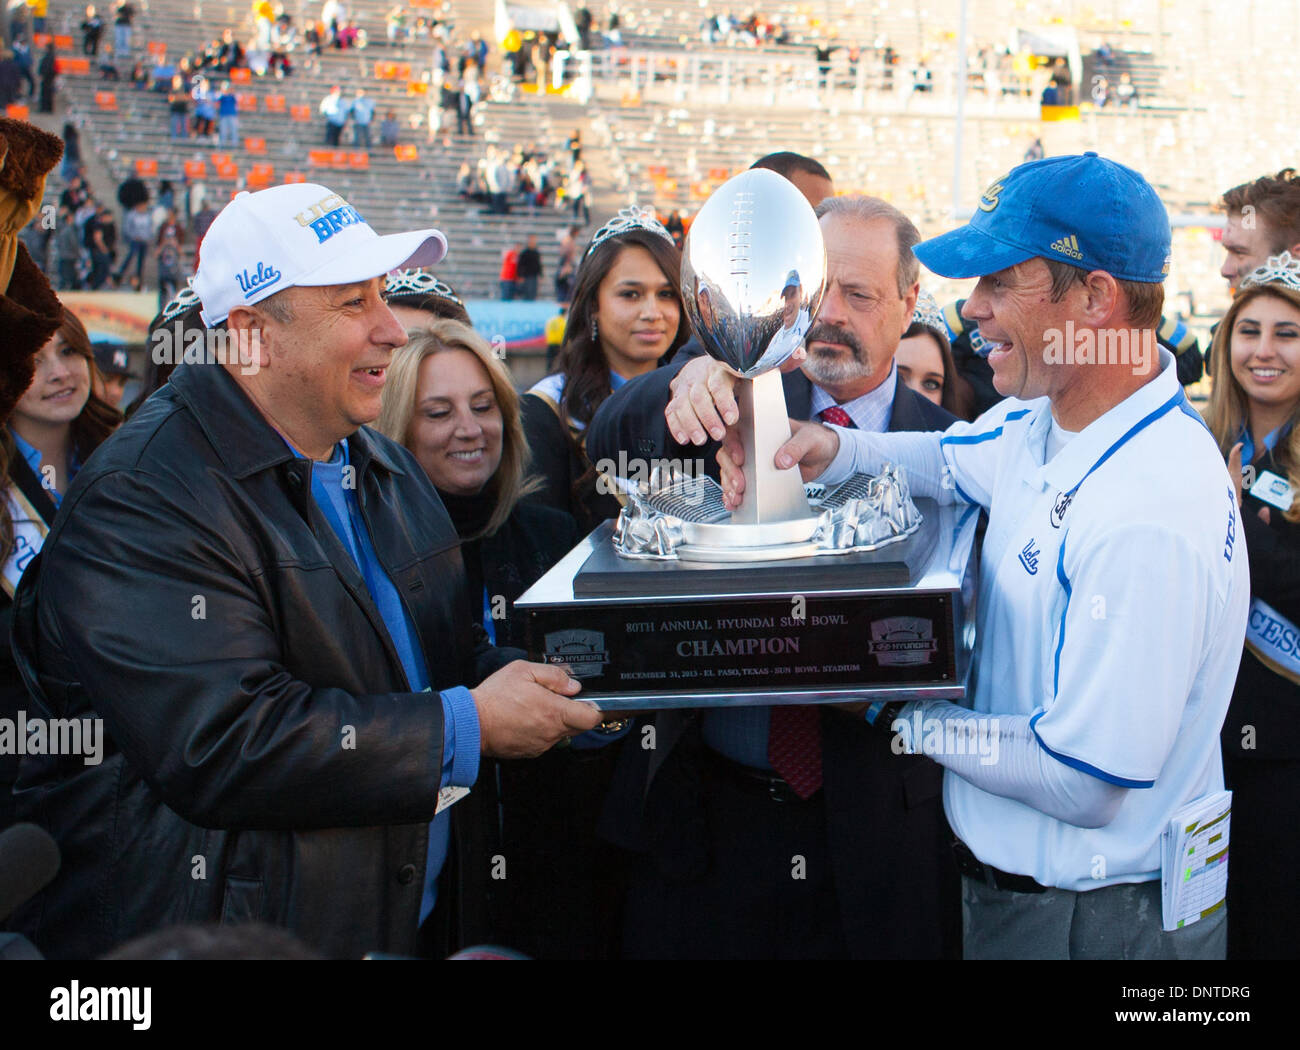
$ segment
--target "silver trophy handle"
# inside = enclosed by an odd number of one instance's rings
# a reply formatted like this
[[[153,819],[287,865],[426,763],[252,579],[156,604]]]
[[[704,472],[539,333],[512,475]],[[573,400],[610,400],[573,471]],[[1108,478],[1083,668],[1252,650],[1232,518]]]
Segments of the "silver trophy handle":
[[[775,368],[750,379],[737,379],[735,392],[739,413],[739,424],[745,459],[743,466],[745,489],[742,505],[732,514],[732,523],[754,525],[808,518],[812,514],[798,468],[778,469],[774,462],[776,452],[791,436],[781,374]]]

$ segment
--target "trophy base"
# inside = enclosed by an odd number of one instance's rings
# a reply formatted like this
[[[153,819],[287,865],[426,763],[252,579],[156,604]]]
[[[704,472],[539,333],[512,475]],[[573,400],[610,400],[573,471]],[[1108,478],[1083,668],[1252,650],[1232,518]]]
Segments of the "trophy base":
[[[942,507],[920,499],[923,521],[917,532],[878,550],[798,558],[782,547],[783,559],[760,561],[744,549],[725,560],[710,550],[710,561],[634,561],[618,556],[611,541],[612,523],[601,526],[514,603],[525,619],[530,660],[566,664],[583,685],[582,696],[608,711],[929,698],[959,700],[965,698],[974,643],[977,578],[976,507]]]
[[[682,561],[707,562],[764,561],[809,557],[818,553],[819,548],[814,539],[820,519],[812,515],[796,519],[761,523],[706,523],[682,521],[683,543],[675,549],[678,557]]]

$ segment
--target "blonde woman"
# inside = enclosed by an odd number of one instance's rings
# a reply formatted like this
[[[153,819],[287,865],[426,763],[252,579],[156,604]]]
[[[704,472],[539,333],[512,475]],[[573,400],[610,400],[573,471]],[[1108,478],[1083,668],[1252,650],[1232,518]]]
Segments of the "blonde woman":
[[[429,319],[392,358],[376,427],[412,452],[437,489],[459,533],[474,615],[498,646],[525,646],[525,622],[512,611],[515,599],[576,544],[579,534],[571,516],[554,508],[518,501],[531,486],[526,477],[528,458],[516,395],[508,374],[483,337],[466,324],[452,319]],[[479,935],[541,958],[590,958],[611,955],[616,908],[621,893],[611,849],[596,840],[595,828],[618,750],[626,725],[611,722],[609,731],[584,734],[567,747],[531,760],[497,761],[480,774],[475,792],[454,811],[483,855],[462,861],[475,882],[476,901],[462,903],[462,913],[489,915]],[[492,880],[492,855],[507,857],[509,878]]]
[[[1285,253],[1245,277],[1214,338],[1211,355],[1216,364],[1215,382],[1205,417],[1240,484],[1239,534],[1244,534],[1250,565],[1252,602],[1240,671],[1222,734],[1225,782],[1234,792],[1228,896],[1229,958],[1293,958],[1300,939],[1300,909],[1293,890],[1300,856],[1300,720],[1300,499],[1291,499],[1300,489],[1300,263]]]

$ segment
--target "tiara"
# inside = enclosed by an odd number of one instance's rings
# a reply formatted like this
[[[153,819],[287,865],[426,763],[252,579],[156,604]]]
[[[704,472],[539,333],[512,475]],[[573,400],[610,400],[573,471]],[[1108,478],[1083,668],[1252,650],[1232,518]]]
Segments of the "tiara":
[[[197,293],[192,287],[187,285],[179,290],[164,306],[161,313],[161,323],[169,323],[196,306],[201,305],[201,299]]]
[[[1293,258],[1289,251],[1284,251],[1279,255],[1269,257],[1266,264],[1251,271],[1240,283],[1241,288],[1273,284],[1281,284],[1300,293],[1300,258]]]
[[[421,295],[433,295],[449,300],[463,308],[464,304],[449,285],[434,275],[418,269],[403,269],[394,271],[386,276],[384,291],[385,298],[416,294]]]
[[[942,333],[947,336],[948,330],[938,303],[931,293],[924,290],[919,290],[913,314],[911,320],[911,324],[919,324],[928,329]]]
[[[658,219],[653,208],[643,208],[636,205],[631,205],[620,210],[616,216],[598,229],[588,247],[584,257],[589,255],[600,244],[607,240],[627,233],[633,230],[642,229],[657,235],[675,246],[675,242],[672,236]]]

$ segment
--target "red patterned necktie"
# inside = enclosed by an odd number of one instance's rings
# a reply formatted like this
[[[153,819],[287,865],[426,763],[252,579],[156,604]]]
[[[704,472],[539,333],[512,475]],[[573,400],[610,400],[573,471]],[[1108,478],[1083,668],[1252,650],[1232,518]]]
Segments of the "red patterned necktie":
[[[790,786],[801,799],[809,799],[822,785],[822,752],[820,732],[820,711],[816,705],[782,705],[771,708],[768,749],[768,758],[773,768]]]
[[[822,759],[820,713],[816,705],[783,705],[771,708],[768,749],[768,758],[773,768],[791,787],[801,799],[809,799],[822,785]],[[834,405],[819,412],[822,422],[848,428],[856,428],[854,421],[842,407]]]
[[[825,423],[842,427],[856,429],[856,425],[849,414],[839,405],[834,405],[823,410],[819,413],[821,420]]]

